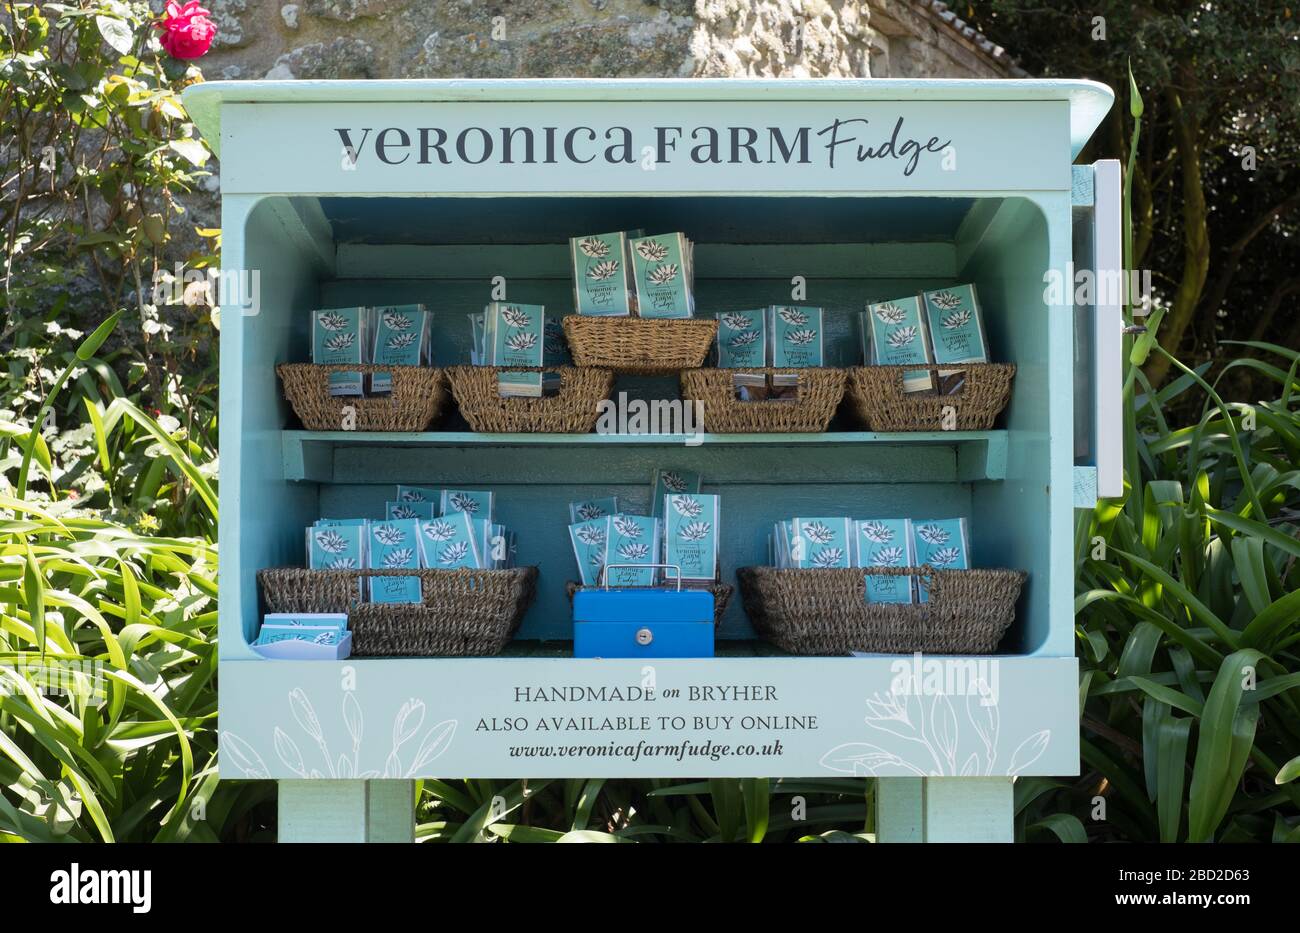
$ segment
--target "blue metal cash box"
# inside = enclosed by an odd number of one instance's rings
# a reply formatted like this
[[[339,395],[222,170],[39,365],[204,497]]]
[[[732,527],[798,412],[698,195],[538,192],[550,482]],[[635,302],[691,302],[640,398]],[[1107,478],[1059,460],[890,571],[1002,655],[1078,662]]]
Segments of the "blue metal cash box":
[[[625,565],[606,565],[602,574],[603,587],[577,590],[573,602],[574,632],[574,656],[582,658],[661,658],[714,657],[714,597],[710,591],[681,589],[680,569],[673,565],[653,565],[657,568],[677,570],[676,589],[649,587],[609,587],[608,570]]]

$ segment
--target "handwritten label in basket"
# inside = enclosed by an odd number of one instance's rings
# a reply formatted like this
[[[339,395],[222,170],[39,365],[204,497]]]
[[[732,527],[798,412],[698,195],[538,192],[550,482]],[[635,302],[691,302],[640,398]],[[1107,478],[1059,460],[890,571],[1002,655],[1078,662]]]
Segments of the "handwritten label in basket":
[[[384,604],[420,604],[422,600],[420,577],[413,575],[391,576],[374,577],[370,579],[370,602]]]

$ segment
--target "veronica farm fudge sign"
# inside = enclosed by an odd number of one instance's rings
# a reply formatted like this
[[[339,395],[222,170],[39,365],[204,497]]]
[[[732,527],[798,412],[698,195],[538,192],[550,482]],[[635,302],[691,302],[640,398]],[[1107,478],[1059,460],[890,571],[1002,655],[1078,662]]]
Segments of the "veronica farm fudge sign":
[[[302,106],[278,104],[228,105],[223,115],[223,135],[250,134],[263,143],[257,147],[233,146],[222,172],[226,191],[372,192],[633,190],[718,191],[720,183],[733,190],[953,190],[980,187],[1069,188],[1069,153],[1057,138],[1041,132],[1041,121],[1057,109],[1066,120],[1065,102],[1047,101],[1003,105],[1006,117],[989,123],[999,104],[964,109],[947,102],[664,101],[476,102],[430,101]],[[267,160],[267,147],[293,154],[293,158]]]

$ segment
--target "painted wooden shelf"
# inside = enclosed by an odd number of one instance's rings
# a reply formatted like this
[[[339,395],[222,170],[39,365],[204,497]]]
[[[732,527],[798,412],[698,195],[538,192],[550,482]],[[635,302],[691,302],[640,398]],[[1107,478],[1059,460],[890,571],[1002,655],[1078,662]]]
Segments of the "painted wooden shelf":
[[[462,460],[478,482],[540,482],[550,475],[578,482],[586,468],[567,452],[584,448],[601,449],[601,458],[590,466],[606,479],[614,479],[625,470],[641,478],[645,450],[673,449],[675,461],[695,461],[712,471],[708,475],[742,479],[752,472],[752,482],[786,483],[792,474],[808,474],[796,457],[752,456],[758,450],[822,448],[815,471],[820,478],[842,473],[859,481],[938,482],[998,481],[1006,477],[1008,441],[1007,431],[878,433],[872,432],[838,432],[791,434],[704,434],[693,437],[679,434],[507,434],[464,432],[364,432],[287,430],[282,432],[284,480],[304,482],[413,482],[416,466],[422,474],[434,470],[447,481],[456,481]],[[523,462],[508,452],[518,448]],[[438,451],[436,460],[429,459],[428,451]],[[484,454],[494,448],[499,455]]]

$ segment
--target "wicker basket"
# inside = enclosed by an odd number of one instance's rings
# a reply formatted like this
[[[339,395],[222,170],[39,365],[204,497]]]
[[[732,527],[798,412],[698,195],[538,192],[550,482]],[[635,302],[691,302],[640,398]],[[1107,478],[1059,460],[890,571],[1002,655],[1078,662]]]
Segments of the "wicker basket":
[[[1011,384],[1017,368],[1010,364],[950,364],[943,366],[874,366],[853,368],[848,371],[847,396],[853,411],[869,430],[878,432],[905,431],[937,431],[945,429],[943,415],[945,407],[952,406],[956,416],[955,430],[989,430],[1010,399]],[[960,393],[949,395],[903,393],[903,373],[927,368],[936,378],[939,371],[965,371],[965,383]]]
[[[345,407],[351,407],[355,413],[355,430],[416,432],[426,430],[441,414],[447,395],[442,371],[436,368],[363,364],[328,365],[283,363],[276,367],[288,400],[305,427],[310,430],[332,431],[342,429]],[[393,390],[391,395],[379,397],[336,397],[329,394],[328,381],[330,373],[343,371],[368,373],[387,372],[392,374]]]
[[[1027,574],[1010,570],[937,570],[928,566],[907,568],[787,569],[754,566],[737,570],[747,616],[761,636],[783,650],[799,655],[837,655],[857,651],[879,653],[909,653],[988,654],[994,652],[1015,617],[1015,605]],[[917,575],[928,592],[928,602],[915,604],[867,603],[865,597],[865,575]]]
[[[664,375],[702,366],[717,333],[718,323],[715,319],[660,319],[567,315],[561,321],[575,363],[581,367],[601,367],[623,374]]]
[[[263,570],[257,574],[267,612],[347,612],[353,637],[353,656],[382,657],[477,656],[496,655],[510,642],[533,598],[537,576],[536,566],[499,570],[315,570],[284,568]],[[418,576],[421,580],[422,604],[357,603],[358,581],[365,576]]]
[[[589,433],[599,418],[599,403],[608,398],[613,384],[613,374],[608,370],[559,367],[543,371],[560,373],[561,385],[557,394],[542,398],[500,397],[498,390],[498,373],[509,370],[500,367],[458,366],[446,370],[452,392],[463,415],[474,431],[504,433]]]
[[[697,369],[682,371],[680,379],[683,399],[703,401],[704,428],[711,433],[819,433],[825,431],[841,402],[845,389],[845,376],[842,370],[818,368],[762,368],[758,369]],[[733,376],[741,372],[798,375],[798,399],[793,400],[740,401],[735,396]]]
[[[731,585],[718,583],[708,586],[695,586],[684,583],[682,589],[707,589],[714,595],[714,618],[715,626],[720,626],[734,590]],[[581,588],[581,584],[570,580],[565,583],[567,597],[571,604],[576,592]]]

